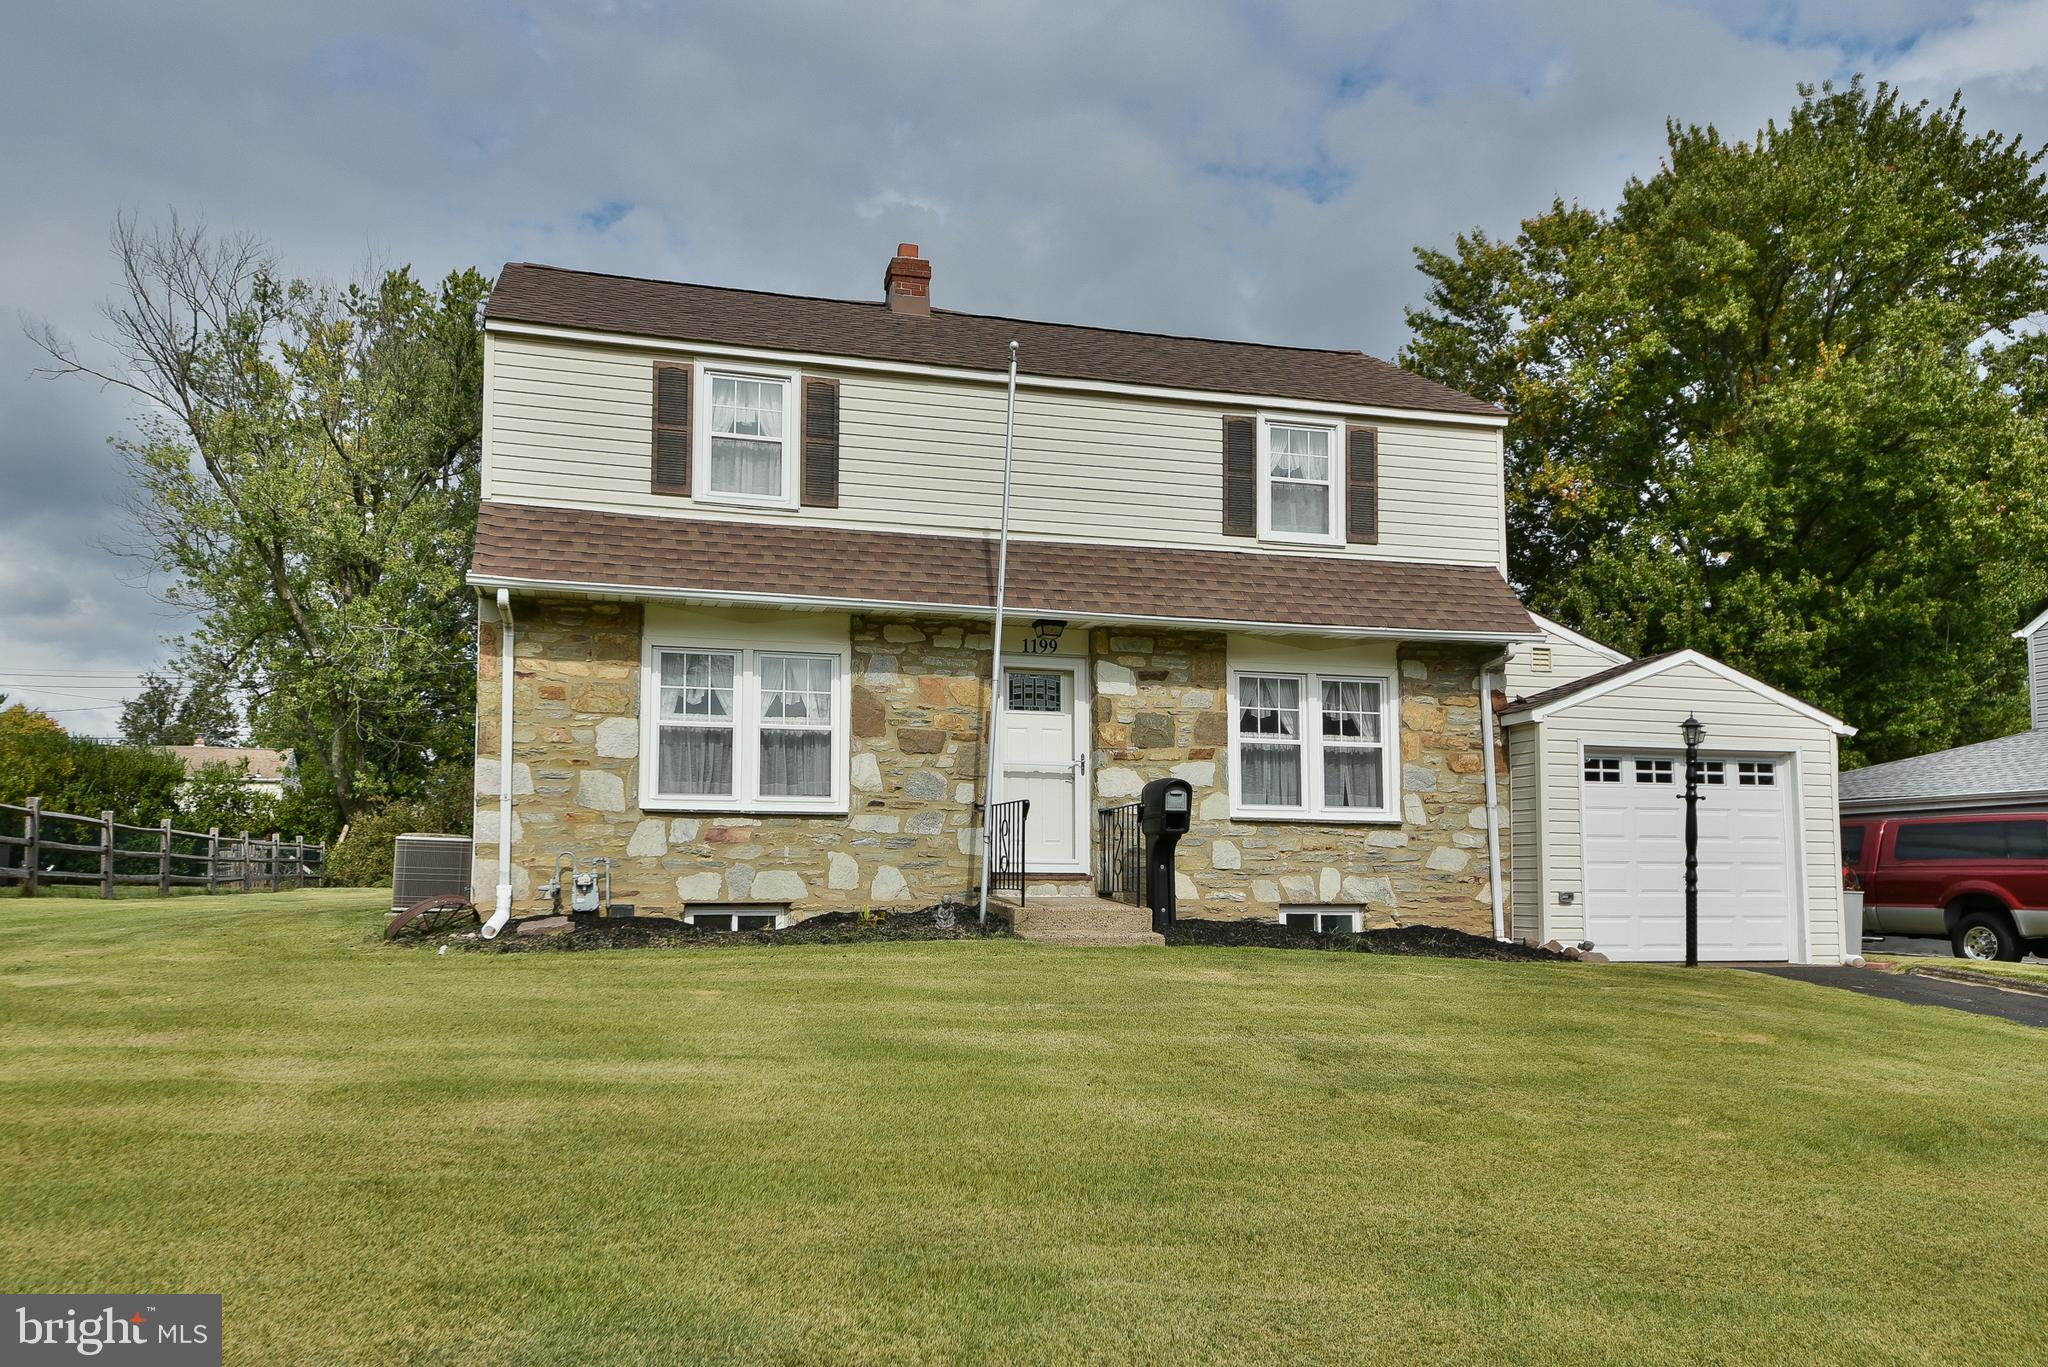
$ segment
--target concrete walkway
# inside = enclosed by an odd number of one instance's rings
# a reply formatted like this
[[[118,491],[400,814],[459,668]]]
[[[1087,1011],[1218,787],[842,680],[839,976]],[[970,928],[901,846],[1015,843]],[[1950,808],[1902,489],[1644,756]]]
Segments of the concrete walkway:
[[[1752,967],[1748,970],[1918,1005],[1943,1006],[2048,1030],[2048,996],[1996,987],[1950,981],[1920,975],[1836,966],[1773,965]]]

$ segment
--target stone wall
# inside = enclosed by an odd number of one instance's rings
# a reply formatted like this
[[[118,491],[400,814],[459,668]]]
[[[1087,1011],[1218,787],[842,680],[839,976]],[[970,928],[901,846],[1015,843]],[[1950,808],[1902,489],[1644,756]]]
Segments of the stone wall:
[[[1479,671],[1491,653],[1468,648],[1405,646],[1399,656],[1402,820],[1397,823],[1242,822],[1231,819],[1228,792],[1228,639],[1220,633],[1163,634],[1098,630],[1093,633],[1096,798],[1101,805],[1130,801],[1150,779],[1176,775],[1194,786],[1196,811],[1178,850],[1178,893],[1184,915],[1272,918],[1282,904],[1362,904],[1370,925],[1423,922],[1490,934],[1493,918],[1487,868]]]
[[[851,814],[844,816],[647,813],[638,808],[640,610],[637,605],[525,600],[515,604],[513,889],[516,910],[531,911],[559,852],[613,858],[615,897],[645,910],[678,911],[684,904],[718,901],[790,902],[803,913],[870,906],[922,906],[970,892],[976,872],[971,814],[977,791],[989,637],[957,622],[854,616],[851,625]],[[475,889],[486,903],[496,882],[498,768],[498,637],[495,623],[484,623],[480,643]]]
[[[850,618],[851,812],[846,816],[649,813],[637,807],[642,610],[637,605],[523,600],[515,604],[514,909],[531,912],[560,852],[613,858],[615,897],[651,911],[717,901],[789,902],[801,913],[871,906],[921,906],[970,893],[977,873],[973,806],[978,792],[990,641],[985,631],[952,620],[873,615]],[[1490,926],[1477,672],[1486,654],[1471,648],[1406,647],[1400,652],[1402,821],[1375,825],[1232,821],[1228,805],[1228,640],[1220,633],[1145,633],[1097,629],[1089,634],[1096,807],[1133,800],[1146,779],[1176,774],[1196,788],[1192,833],[1180,844],[1181,895],[1189,915],[1273,917],[1282,903],[1364,904],[1374,924],[1423,921],[1485,932]],[[498,635],[488,621],[481,630],[475,888],[486,903],[496,880]]]

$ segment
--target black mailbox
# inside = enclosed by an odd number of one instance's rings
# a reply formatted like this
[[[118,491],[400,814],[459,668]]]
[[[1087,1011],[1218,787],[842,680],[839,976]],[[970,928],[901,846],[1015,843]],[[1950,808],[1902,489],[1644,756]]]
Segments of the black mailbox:
[[[1174,856],[1178,841],[1189,829],[1192,807],[1192,786],[1185,780],[1166,777],[1145,783],[1140,796],[1139,824],[1143,847],[1146,903],[1152,909],[1154,929],[1162,932],[1177,919],[1174,871]]]

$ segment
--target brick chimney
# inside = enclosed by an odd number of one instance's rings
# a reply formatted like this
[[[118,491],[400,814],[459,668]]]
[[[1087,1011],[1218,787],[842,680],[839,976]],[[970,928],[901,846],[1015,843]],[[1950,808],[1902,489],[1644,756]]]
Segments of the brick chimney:
[[[885,300],[892,313],[911,316],[930,316],[930,283],[932,268],[928,261],[920,259],[918,244],[900,243],[885,272],[884,283]]]

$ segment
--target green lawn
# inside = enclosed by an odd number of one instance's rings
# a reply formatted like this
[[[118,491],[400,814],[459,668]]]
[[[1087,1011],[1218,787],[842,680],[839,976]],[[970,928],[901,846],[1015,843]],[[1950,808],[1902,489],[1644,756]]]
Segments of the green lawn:
[[[0,910],[0,1263],[10,1290],[221,1290],[230,1361],[1141,1360],[2025,1361],[2041,1354],[2048,1293],[2048,1033],[1734,971],[1476,963],[1262,950],[1060,950],[1013,942],[446,957],[374,945],[381,893],[342,891],[113,904],[12,902]]]

